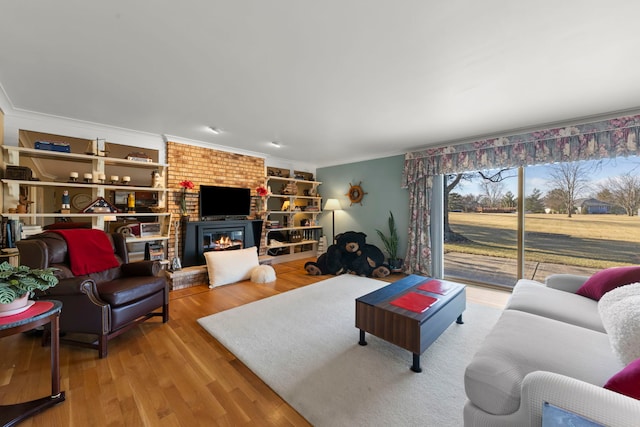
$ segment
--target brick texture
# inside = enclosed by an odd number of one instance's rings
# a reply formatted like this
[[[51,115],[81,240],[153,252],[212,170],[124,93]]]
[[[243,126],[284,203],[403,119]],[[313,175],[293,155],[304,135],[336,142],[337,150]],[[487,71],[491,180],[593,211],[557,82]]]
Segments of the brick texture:
[[[198,191],[200,185],[212,185],[233,187],[250,188],[255,197],[255,189],[261,184],[265,184],[266,174],[266,166],[263,158],[222,151],[168,141],[166,148],[168,168],[167,175],[167,187],[169,191],[167,197],[167,204],[168,212],[174,213],[177,218],[180,214],[180,203],[182,195],[182,190],[179,183],[185,180],[191,180],[195,185],[195,189],[187,191],[187,212],[190,221],[199,221]],[[174,232],[169,243],[169,259],[174,258]],[[182,239],[179,243],[179,256],[182,256]],[[264,254],[265,248],[260,247],[260,253]],[[261,239],[261,244],[265,241]]]

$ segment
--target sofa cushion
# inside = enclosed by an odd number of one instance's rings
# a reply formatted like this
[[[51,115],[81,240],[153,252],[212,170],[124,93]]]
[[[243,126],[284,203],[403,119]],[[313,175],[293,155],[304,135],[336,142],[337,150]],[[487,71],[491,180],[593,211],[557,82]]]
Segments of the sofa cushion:
[[[617,392],[636,399],[640,400],[640,359],[636,359],[619,372],[615,374],[612,378],[610,378],[604,386],[604,388]]]
[[[601,332],[605,332],[598,309],[598,302],[573,293],[551,288],[532,280],[522,279],[517,282],[505,308],[528,312]]]
[[[640,282],[619,287],[609,292],[602,297],[598,304],[598,308],[605,328],[608,335],[614,352],[624,364],[628,364],[640,357]]]
[[[488,335],[466,369],[464,380],[467,397],[474,405],[491,414],[511,414],[520,408],[520,395],[522,383],[526,375],[535,371],[549,371],[575,378],[601,387],[611,377],[624,366],[611,351],[607,335],[600,332],[517,310],[505,310],[492,330]]]
[[[205,257],[209,279],[210,287],[215,287],[240,281],[250,279],[252,270],[259,265],[258,255],[256,247],[250,247],[245,249],[224,251],[213,251],[205,252]]]
[[[606,293],[620,286],[636,282],[640,282],[640,266],[629,266],[627,267],[615,267],[602,270],[595,273],[578,289],[577,294],[593,299],[597,301]]]

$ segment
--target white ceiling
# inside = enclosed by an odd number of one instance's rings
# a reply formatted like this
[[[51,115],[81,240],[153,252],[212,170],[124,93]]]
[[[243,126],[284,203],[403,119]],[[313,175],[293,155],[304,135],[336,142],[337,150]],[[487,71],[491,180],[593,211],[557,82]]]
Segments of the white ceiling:
[[[261,0],[113,0],[100,2],[81,0],[3,1],[0,5],[0,82],[13,108],[231,147],[324,166],[402,153],[417,148],[632,109],[640,107],[640,31],[637,26],[640,2],[628,0],[482,0]],[[210,124],[226,132],[216,136],[205,129]],[[268,145],[273,139],[282,143],[279,150]]]

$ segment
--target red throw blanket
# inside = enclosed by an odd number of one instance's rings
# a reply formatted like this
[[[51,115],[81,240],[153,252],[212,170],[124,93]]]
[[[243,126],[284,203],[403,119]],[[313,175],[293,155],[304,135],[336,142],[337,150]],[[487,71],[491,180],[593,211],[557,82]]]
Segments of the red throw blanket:
[[[51,232],[60,234],[66,241],[68,248],[70,267],[74,275],[84,275],[117,267],[119,263],[114,254],[112,245],[107,235],[103,231],[95,229],[66,229],[62,230],[51,230]]]

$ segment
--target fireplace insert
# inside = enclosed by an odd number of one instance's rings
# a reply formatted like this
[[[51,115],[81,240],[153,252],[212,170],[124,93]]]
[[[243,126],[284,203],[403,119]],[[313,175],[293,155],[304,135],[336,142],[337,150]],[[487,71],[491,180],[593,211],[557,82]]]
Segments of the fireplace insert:
[[[208,251],[219,250],[230,250],[247,248],[253,246],[259,246],[262,227],[262,220],[221,220],[219,221],[195,221],[184,222],[182,266],[185,267],[206,264],[204,253]]]

